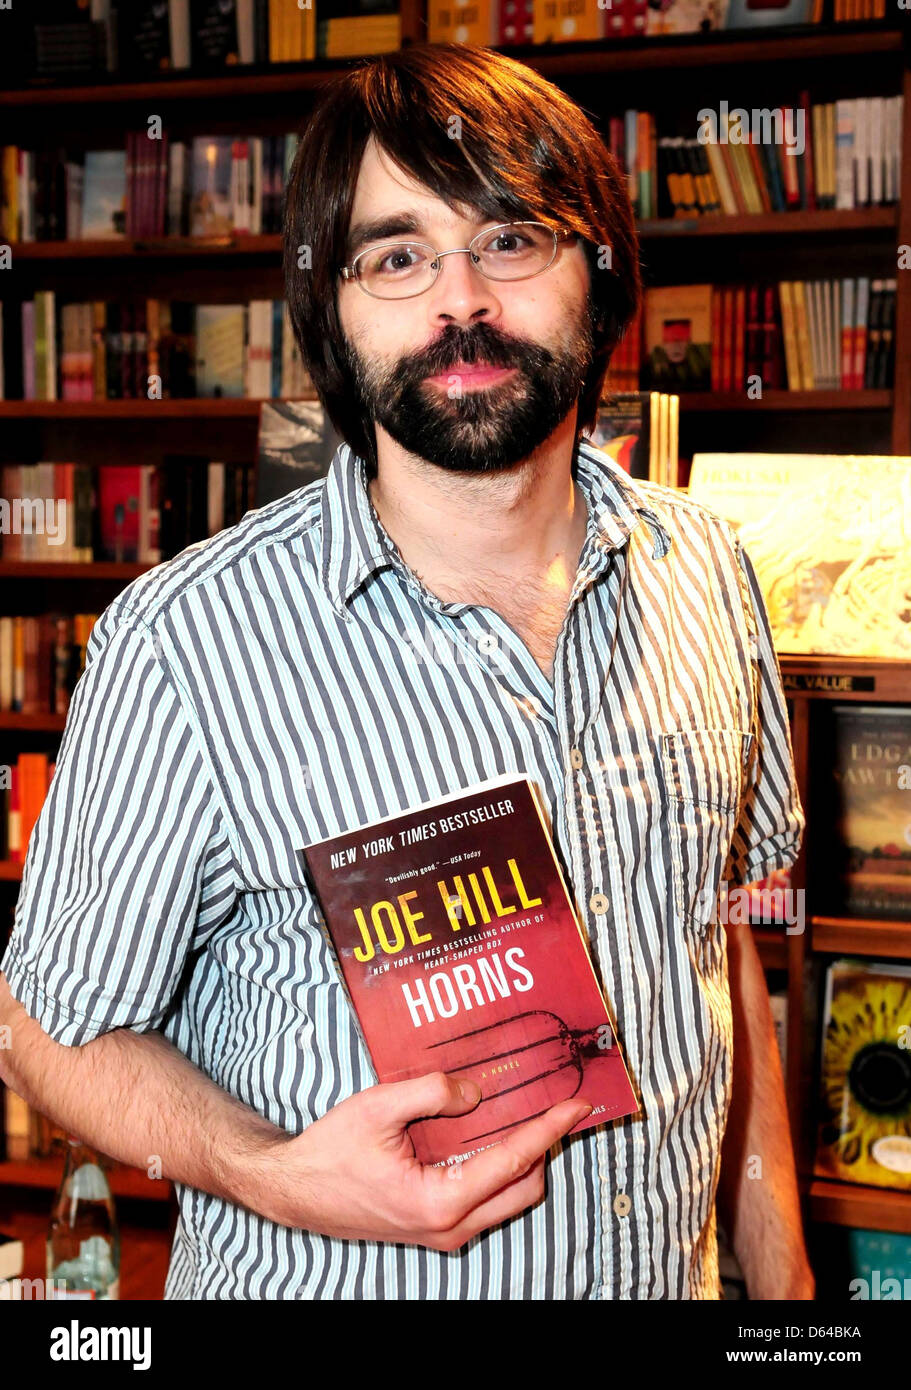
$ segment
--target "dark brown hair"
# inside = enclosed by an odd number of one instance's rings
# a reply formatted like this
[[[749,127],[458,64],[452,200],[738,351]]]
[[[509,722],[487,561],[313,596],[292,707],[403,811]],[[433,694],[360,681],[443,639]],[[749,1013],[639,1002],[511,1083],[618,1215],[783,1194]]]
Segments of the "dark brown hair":
[[[391,159],[448,205],[466,204],[483,218],[506,220],[525,217],[572,229],[582,237],[591,270],[595,355],[580,396],[578,429],[592,427],[610,357],[640,300],[637,236],[624,175],[586,114],[559,89],[526,66],[494,51],[458,44],[422,44],[362,62],[326,84],[303,130],[287,187],[284,221],[284,271],[291,324],[318,396],[339,433],[373,473],[376,466],[373,426],[359,410],[337,311],[338,270],[346,261],[346,243],[360,161],[371,134]],[[300,249],[310,249],[310,268],[299,269]],[[607,246],[610,250],[609,269],[598,267]],[[451,138],[453,117],[460,118],[459,138]]]

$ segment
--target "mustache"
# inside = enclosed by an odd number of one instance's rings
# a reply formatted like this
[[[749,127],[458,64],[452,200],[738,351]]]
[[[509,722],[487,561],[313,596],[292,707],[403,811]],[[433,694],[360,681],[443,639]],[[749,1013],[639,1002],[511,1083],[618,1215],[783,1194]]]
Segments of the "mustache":
[[[439,337],[426,347],[411,355],[399,364],[399,375],[417,382],[430,375],[441,375],[462,365],[476,365],[483,362],[492,366],[507,368],[527,365],[530,359],[539,360],[542,355],[551,356],[540,345],[509,337],[490,325],[479,324],[470,329],[457,326],[447,327]]]

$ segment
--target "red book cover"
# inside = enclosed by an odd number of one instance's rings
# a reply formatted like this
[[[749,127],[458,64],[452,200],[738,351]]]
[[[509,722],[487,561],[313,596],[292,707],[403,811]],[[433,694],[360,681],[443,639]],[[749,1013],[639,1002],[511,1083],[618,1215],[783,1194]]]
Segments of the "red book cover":
[[[105,465],[98,470],[100,536],[103,560],[118,562],[134,562],[138,561],[140,465],[115,466]]]
[[[773,146],[779,160],[787,208],[799,208],[801,204],[800,182],[798,167],[798,157],[789,155],[782,146]],[[781,119],[784,124],[786,112],[780,108]]]
[[[527,778],[513,776],[496,779],[300,850],[322,908],[327,935],[379,1082],[401,1081],[439,1070],[477,1081],[482,1101],[469,1115],[416,1120],[409,1129],[418,1160],[426,1164],[455,1161],[503,1140],[515,1126],[578,1094],[592,1102],[593,1112],[576,1126],[577,1131],[638,1111],[638,1106],[534,788]]]
[[[720,290],[721,300],[721,332],[720,355],[721,390],[726,392],[733,390],[733,342],[734,320],[734,291],[729,287],[724,287]]]
[[[48,782],[48,764],[49,760],[45,754],[29,753],[21,753],[18,758],[18,789],[20,854],[23,863],[25,858],[31,833],[46,798]]]
[[[746,150],[749,157],[762,207],[762,212],[767,213],[772,211],[772,207],[764,169],[760,156],[757,142],[750,138],[746,143]]]
[[[764,383],[771,389],[780,389],[783,384],[783,376],[781,360],[781,335],[778,325],[778,316],[776,310],[776,287],[768,284],[763,291],[762,328],[762,356],[761,375]]]
[[[716,286],[712,288],[711,367],[711,391],[721,391],[722,306],[722,293],[720,287]]]
[[[747,289],[747,306],[746,310],[744,368],[745,377],[757,375],[764,380],[766,385],[771,385],[763,376],[763,327],[760,308],[760,287],[756,284],[750,284]]]
[[[744,286],[739,286],[734,291],[734,308],[733,373],[732,390],[741,391],[745,386],[745,371],[744,364],[745,342],[746,298]]]
[[[648,21],[648,5],[647,0],[626,0],[625,12],[624,36],[643,37],[647,33]]]

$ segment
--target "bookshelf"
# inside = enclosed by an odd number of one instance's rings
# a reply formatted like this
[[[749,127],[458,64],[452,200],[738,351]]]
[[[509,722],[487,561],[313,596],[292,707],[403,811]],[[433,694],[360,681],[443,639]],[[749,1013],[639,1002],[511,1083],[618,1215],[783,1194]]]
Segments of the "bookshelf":
[[[911,1192],[866,1187],[813,1176],[822,974],[828,957],[850,955],[878,959],[911,961],[911,921],[878,920],[813,914],[813,898],[820,871],[832,853],[821,832],[820,790],[814,776],[813,751],[817,719],[828,703],[854,702],[868,704],[911,705],[911,664],[900,661],[782,655],[779,662],[790,709],[796,772],[807,820],[804,842],[792,875],[793,887],[807,891],[806,931],[787,936],[783,942],[788,980],[788,1020],[786,1088],[797,1165],[811,1221],[911,1234]],[[759,947],[764,966],[769,969],[768,958]]]
[[[824,259],[845,256],[851,265],[895,265],[895,245],[911,243],[911,81],[907,26],[888,22],[687,36],[514,48],[506,51],[564,87],[594,115],[652,100],[695,106],[693,86],[708,100],[733,93],[733,80],[761,92],[763,82],[849,93],[901,92],[904,96],[902,181],[898,206],[649,220],[640,223],[645,270],[652,283],[672,283],[710,278],[723,256],[737,279],[808,271]],[[298,113],[324,81],[350,64],[334,60],[231,71],[217,77],[172,76],[136,83],[102,79],[92,86],[39,86],[0,92],[5,141],[30,144],[63,127],[74,142],[97,141],[106,129],[143,121],[153,109],[181,132],[285,129],[290,97],[299,96]],[[760,927],[755,936],[764,967],[787,973],[789,997],[787,1098],[809,1216],[815,1221],[911,1233],[911,1194],[824,1182],[812,1178],[816,1011],[813,987],[826,955],[849,953],[894,959],[911,958],[911,923],[878,922],[810,915],[804,936]],[[244,297],[281,297],[280,237],[235,235],[219,238],[150,238],[119,241],[31,242],[15,246],[15,273],[28,290],[51,288],[78,296],[127,294],[140,274],[145,295],[231,301],[242,271]],[[169,444],[240,462],[254,457],[260,401],[247,399],[194,400],[0,401],[5,457],[56,457],[153,462]],[[801,429],[817,450],[911,453],[911,274],[897,273],[895,376],[891,390],[769,391],[749,402],[742,391],[682,395],[682,448],[749,447],[760,436],[790,443]],[[815,712],[821,701],[851,699],[911,704],[911,667],[895,664],[783,656],[800,787],[808,810],[808,836],[795,869],[795,887],[806,887],[808,860],[820,852],[814,843],[810,768]],[[56,595],[58,581],[88,583],[111,600],[121,586],[144,570],[141,565],[0,562],[0,595],[38,590]],[[2,714],[0,728],[10,738],[59,735],[62,717]],[[22,1164],[0,1163],[0,1185],[51,1186],[42,1159]],[[427,36],[422,0],[402,0],[403,42],[407,45]],[[858,675],[873,678],[876,689],[854,694],[840,682]],[[0,862],[0,883],[19,884],[22,865]]]

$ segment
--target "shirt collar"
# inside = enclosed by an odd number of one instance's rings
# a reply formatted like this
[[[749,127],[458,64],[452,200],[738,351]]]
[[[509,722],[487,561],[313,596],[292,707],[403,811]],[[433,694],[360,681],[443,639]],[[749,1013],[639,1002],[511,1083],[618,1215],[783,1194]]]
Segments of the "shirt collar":
[[[337,612],[347,619],[347,604],[353,594],[370,575],[385,567],[402,563],[394,544],[382,526],[368,494],[364,461],[356,457],[347,444],[340,444],[332,461],[324,486],[321,509],[321,571],[323,587]],[[583,438],[578,447],[575,463],[575,477],[589,505],[589,537],[603,554],[620,549],[643,519],[649,525],[654,542],[652,559],[664,558],[671,546],[671,534],[662,509],[644,489],[601,450]],[[454,610],[462,605],[444,605]]]

